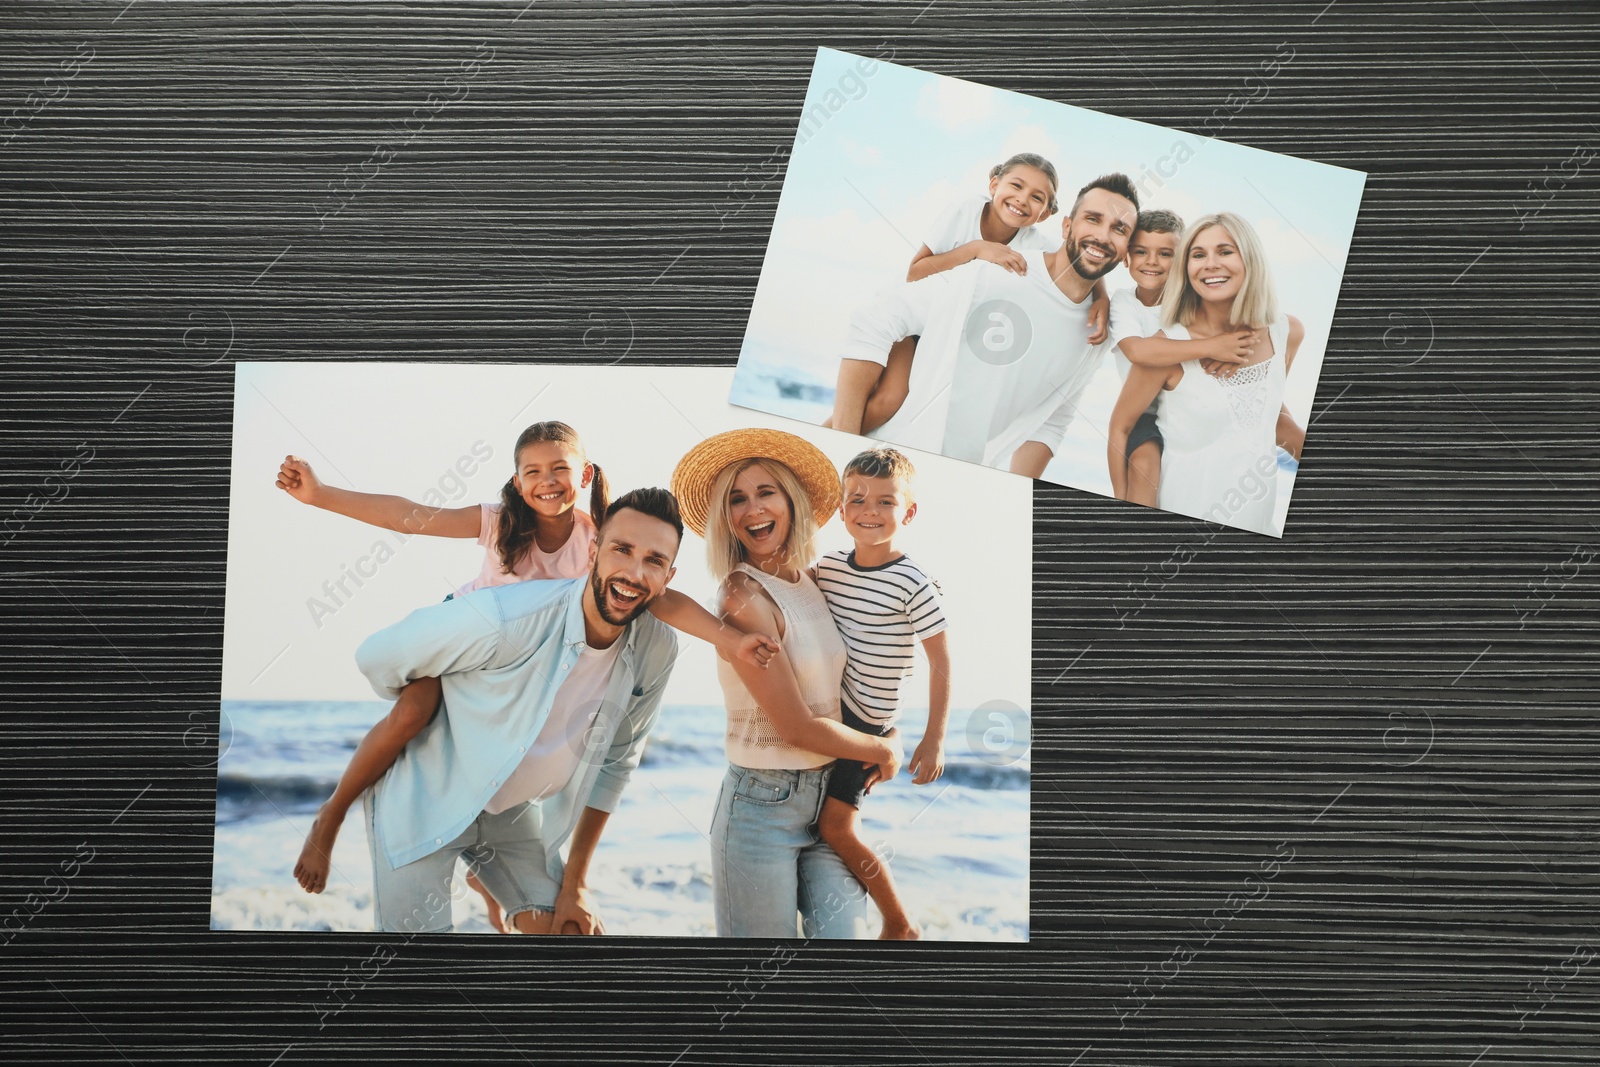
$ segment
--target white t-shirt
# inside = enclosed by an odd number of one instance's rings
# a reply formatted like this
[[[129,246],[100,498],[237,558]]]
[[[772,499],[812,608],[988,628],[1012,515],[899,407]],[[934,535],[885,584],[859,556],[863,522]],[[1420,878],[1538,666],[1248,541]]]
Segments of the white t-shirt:
[[[556,694],[545,722],[521,761],[486,804],[484,812],[497,814],[526,801],[541,799],[559,792],[571,779],[586,747],[585,735],[598,713],[611,673],[625,638],[620,637],[603,651],[585,645]]]
[[[1147,307],[1138,299],[1136,287],[1127,287],[1114,292],[1110,299],[1110,313],[1109,336],[1118,371],[1123,381],[1127,379],[1132,365],[1118,347],[1124,339],[1151,337],[1159,331],[1161,308],[1159,303],[1153,307]]]
[[[1006,470],[1012,452],[1025,441],[1039,441],[1055,452],[1076,410],[1077,401],[1103,359],[1105,345],[1090,347],[1087,341],[1090,296],[1075,304],[1054,284],[1040,251],[1027,251],[1028,273],[1020,276],[987,261],[975,261],[924,279],[891,287],[855,311],[842,357],[884,364],[895,340],[920,335],[910,377],[908,398],[895,415],[868,437]]]
[[[942,254],[970,241],[983,240],[980,225],[983,212],[991,200],[984,197],[970,197],[959,202],[941,214],[930,229],[924,233],[923,243],[934,255]],[[1059,225],[1048,222],[1019,229],[1007,246],[1019,252],[1031,250],[1054,251],[1061,247],[1063,240]]]
[[[1132,365],[1120,348],[1121,342],[1128,337],[1143,338],[1156,334],[1160,328],[1161,306],[1148,307],[1139,300],[1136,287],[1127,287],[1114,292],[1110,299],[1109,345],[1115,366],[1123,383],[1127,381]],[[1162,396],[1159,392],[1146,409],[1147,413],[1156,413]]]

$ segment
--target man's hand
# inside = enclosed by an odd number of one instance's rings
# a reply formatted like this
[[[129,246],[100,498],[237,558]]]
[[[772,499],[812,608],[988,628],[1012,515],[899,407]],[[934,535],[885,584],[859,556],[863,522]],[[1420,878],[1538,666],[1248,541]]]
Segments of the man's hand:
[[[579,886],[570,889],[564,886],[558,895],[551,925],[551,934],[603,935],[605,931],[588,887]]]
[[[941,777],[944,769],[944,755],[942,739],[931,736],[925,736],[915,749],[908,768],[913,774],[913,783],[917,785],[927,784]]]
[[[879,764],[869,771],[863,791],[870,794],[872,788],[880,782],[889,780],[895,777],[901,768],[903,757],[897,729],[892,729],[881,739],[887,742],[888,758],[885,762]]]
[[[310,504],[322,486],[309,463],[292,455],[286,457],[279,470],[275,484],[301,503]]]
[[[742,636],[735,651],[738,658],[761,669],[766,669],[774,656],[781,650],[781,645],[774,639],[762,633],[753,633]]]
[[[1006,245],[988,241],[977,241],[974,253],[974,258],[988,261],[1019,275],[1025,275],[1027,271],[1026,258]]]

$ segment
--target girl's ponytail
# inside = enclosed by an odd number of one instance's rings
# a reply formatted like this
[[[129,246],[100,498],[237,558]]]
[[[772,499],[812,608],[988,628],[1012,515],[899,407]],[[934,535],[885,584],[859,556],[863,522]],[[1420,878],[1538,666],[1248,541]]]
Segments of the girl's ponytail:
[[[590,462],[593,474],[591,484],[590,513],[597,530],[602,524],[610,504],[609,489],[607,478],[599,464]]]
[[[533,542],[536,531],[536,516],[520,495],[513,479],[508,479],[500,491],[501,508],[497,517],[497,541],[503,572],[509,574],[513,572],[514,564]]]

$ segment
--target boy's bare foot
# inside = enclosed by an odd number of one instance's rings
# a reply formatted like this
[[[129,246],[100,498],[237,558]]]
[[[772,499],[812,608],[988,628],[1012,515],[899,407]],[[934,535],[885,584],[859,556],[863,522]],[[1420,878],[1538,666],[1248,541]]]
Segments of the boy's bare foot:
[[[473,870],[468,867],[465,880],[467,885],[482,896],[487,908],[489,922],[496,932],[503,933],[507,932],[504,922],[502,908],[481,882]]]
[[[911,920],[907,919],[902,923],[891,923],[886,919],[878,939],[885,940],[916,940],[921,938],[921,930],[919,925]]]
[[[325,888],[331,864],[331,852],[343,819],[334,820],[323,805],[318,812],[308,833],[294,870],[294,876],[304,890],[309,893],[321,893]]]

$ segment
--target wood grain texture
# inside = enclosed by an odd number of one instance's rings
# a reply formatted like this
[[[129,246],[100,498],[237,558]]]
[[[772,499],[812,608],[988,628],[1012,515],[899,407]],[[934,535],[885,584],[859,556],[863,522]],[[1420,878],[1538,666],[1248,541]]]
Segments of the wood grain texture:
[[[6,688],[0,911],[41,908],[0,950],[5,1062],[149,1063],[1112,1064],[1553,1065],[1600,1060],[1597,663],[1596,192],[1596,101],[1600,21],[1590,3],[1416,0],[1180,5],[1150,0],[888,3],[161,4],[139,1],[0,8],[0,181],[5,535],[0,540]],[[1041,485],[1036,494],[1033,943],[1023,947],[807,945],[776,967],[771,945],[678,940],[556,944],[485,938],[235,934],[207,930],[233,359],[529,360],[727,365],[735,360],[780,186],[763,164],[792,140],[815,47],[824,44],[1180,129],[1198,130],[1262,58],[1286,41],[1296,57],[1222,137],[1371,172],[1294,506],[1282,543]],[[462,83],[467,93],[422,123],[412,111]]]

